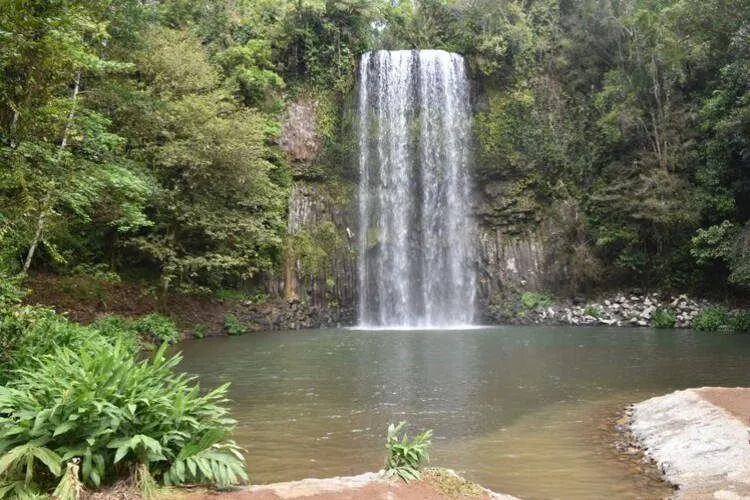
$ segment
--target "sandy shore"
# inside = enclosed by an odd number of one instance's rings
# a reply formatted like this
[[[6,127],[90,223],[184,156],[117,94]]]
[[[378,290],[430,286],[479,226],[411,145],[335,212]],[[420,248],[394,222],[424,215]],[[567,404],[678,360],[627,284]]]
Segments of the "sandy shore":
[[[706,387],[697,389],[689,389],[653,398],[634,405],[631,430],[643,447],[645,454],[654,460],[663,471],[665,479],[678,487],[675,497],[685,499],[731,499],[750,498],[750,448],[747,425],[750,414],[750,388],[729,388]]]

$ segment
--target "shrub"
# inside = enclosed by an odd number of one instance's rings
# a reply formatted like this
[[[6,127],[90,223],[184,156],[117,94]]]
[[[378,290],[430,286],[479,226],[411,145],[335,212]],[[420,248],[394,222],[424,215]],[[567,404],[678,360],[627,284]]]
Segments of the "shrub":
[[[165,484],[198,483],[236,484],[247,480],[243,458],[234,442],[226,439],[234,424],[223,407],[227,384],[201,396],[193,377],[172,373],[181,356],[165,357],[166,343],[157,351],[151,360],[138,361],[130,348],[118,343],[112,347],[90,342],[77,351],[67,348],[57,348],[52,355],[41,356],[31,368],[17,371],[14,380],[0,390],[0,493],[4,485],[36,484],[44,491],[52,491],[62,470],[80,462],[80,477],[84,484],[91,486],[110,484],[121,477],[135,475],[144,480],[151,477]],[[36,466],[36,461],[42,462],[45,467]]]
[[[742,333],[750,333],[750,310],[738,310],[731,313],[728,322],[728,329],[733,332]]]
[[[70,275],[87,277],[111,283],[121,283],[121,277],[106,264],[103,263],[95,264],[82,263],[75,266],[70,272]]]
[[[652,326],[655,328],[665,329],[670,328],[674,328],[676,320],[675,312],[669,308],[659,307],[654,312],[652,319]]]
[[[241,335],[248,332],[248,328],[239,321],[235,315],[230,313],[225,316],[224,321],[224,327],[228,335]]]
[[[9,275],[0,271],[0,308],[6,308],[19,303],[27,294],[29,292],[22,287],[23,277],[22,275]]]
[[[139,318],[135,320],[134,325],[141,338],[157,343],[177,343],[180,339],[180,335],[176,325],[172,319],[159,313],[153,312]]]
[[[417,480],[421,478],[420,469],[422,464],[428,460],[428,449],[431,444],[432,430],[427,430],[411,439],[404,433],[400,438],[398,435],[407,423],[403,421],[398,424],[390,424],[387,431],[386,447],[388,452],[384,470],[386,477],[399,476],[403,481]]]
[[[180,340],[180,334],[174,322],[171,318],[165,316],[158,313],[150,313],[134,320],[118,315],[107,315],[100,318],[91,325],[107,337],[116,337],[118,333],[125,332],[150,344],[175,343]]]
[[[193,338],[197,339],[201,339],[205,338],[208,328],[205,324],[199,323],[200,324],[196,324],[193,330]]]
[[[548,307],[552,305],[552,301],[550,296],[542,293],[534,292],[527,291],[522,294],[520,299],[523,306],[527,309],[531,309]]]
[[[597,306],[591,305],[587,305],[584,310],[584,314],[590,316],[594,318],[599,318],[601,315],[601,309]]]
[[[52,309],[35,306],[16,306],[0,315],[0,384],[4,383],[12,370],[24,368],[41,356],[52,353],[57,347],[67,347],[74,350],[79,350],[85,346],[90,349],[101,347],[109,348],[118,343],[131,352],[136,352],[138,345],[137,334],[131,330],[116,327],[111,324],[101,330],[96,326],[86,326],[71,322],[65,317],[57,314]]]
[[[701,311],[693,318],[692,327],[694,330],[703,331],[714,332],[726,327],[728,322],[728,313],[726,309],[720,306],[711,306]]]

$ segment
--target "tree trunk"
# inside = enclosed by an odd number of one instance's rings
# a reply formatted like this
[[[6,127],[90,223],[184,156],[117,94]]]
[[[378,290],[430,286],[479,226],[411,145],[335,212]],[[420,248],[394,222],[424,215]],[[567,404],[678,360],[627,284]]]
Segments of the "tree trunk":
[[[42,238],[46,220],[52,208],[51,200],[52,194],[52,187],[50,187],[41,204],[39,213],[36,223],[36,230],[25,260],[22,273],[27,273],[29,269],[36,250]],[[81,71],[77,71],[72,96],[72,105],[67,118],[62,138],[54,161],[55,165],[59,164],[67,144],[75,113],[78,96],[80,90],[81,76]]]

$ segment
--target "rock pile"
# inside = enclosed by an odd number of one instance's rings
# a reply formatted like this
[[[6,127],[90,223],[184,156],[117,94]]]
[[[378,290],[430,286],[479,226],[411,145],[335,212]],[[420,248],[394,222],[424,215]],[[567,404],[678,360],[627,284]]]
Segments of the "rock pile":
[[[706,300],[699,301],[692,299],[685,295],[669,296],[655,292],[648,294],[630,294],[618,293],[608,298],[597,301],[581,301],[577,304],[554,304],[544,307],[538,306],[531,309],[519,309],[508,322],[523,324],[549,324],[579,326],[618,326],[647,327],[654,326],[654,318],[659,314],[667,314],[674,318],[674,328],[690,328],[693,320],[699,312],[710,305]]]
[[[335,327],[354,323],[355,311],[351,308],[327,308],[311,306],[298,300],[288,301],[277,299],[258,304],[249,301],[242,303],[242,306],[234,309],[233,313],[243,325],[247,327],[248,331],[291,330],[327,327]]]

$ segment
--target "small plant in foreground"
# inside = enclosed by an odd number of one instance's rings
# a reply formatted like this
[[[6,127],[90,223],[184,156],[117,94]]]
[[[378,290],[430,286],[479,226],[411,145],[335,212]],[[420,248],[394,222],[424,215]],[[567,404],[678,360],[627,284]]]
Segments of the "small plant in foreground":
[[[51,354],[40,356],[32,367],[15,370],[13,380],[0,389],[0,495],[19,495],[19,491],[69,491],[80,487],[67,474],[80,463],[80,481],[88,487],[98,487],[135,474],[137,483],[147,490],[156,482],[167,485],[191,483],[230,485],[247,481],[244,459],[235,443],[228,438],[234,424],[224,407],[227,384],[202,395],[193,377],[175,373],[174,369],[181,360],[180,356],[165,357],[166,343],[149,360],[142,360],[128,347],[118,343],[113,346],[88,341],[77,350],[58,348]]]
[[[660,307],[654,311],[652,321],[652,325],[654,328],[663,329],[674,328],[676,320],[674,311],[668,308]]]
[[[397,476],[407,482],[411,480],[417,480],[421,478],[420,469],[423,463],[429,460],[428,449],[431,444],[432,430],[427,430],[411,439],[405,433],[399,438],[399,434],[407,424],[404,420],[397,425],[392,423],[388,426],[386,445],[388,452],[384,470],[385,476],[390,477]]]

